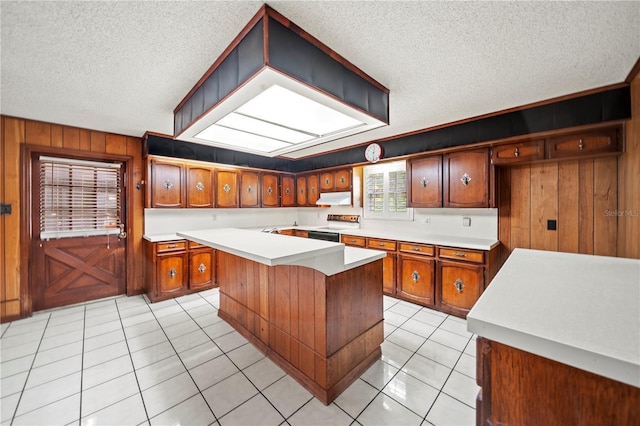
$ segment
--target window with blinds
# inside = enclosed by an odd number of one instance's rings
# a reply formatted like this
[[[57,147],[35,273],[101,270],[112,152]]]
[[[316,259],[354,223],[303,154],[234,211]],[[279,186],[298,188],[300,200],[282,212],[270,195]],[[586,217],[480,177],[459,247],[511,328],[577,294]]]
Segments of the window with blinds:
[[[408,208],[406,162],[404,161],[396,161],[398,162],[384,163],[364,167],[365,196],[364,199],[364,217],[368,218],[412,220],[412,209]]]
[[[121,164],[86,161],[41,156],[40,161],[40,238],[45,239],[116,234],[120,233],[121,189]]]

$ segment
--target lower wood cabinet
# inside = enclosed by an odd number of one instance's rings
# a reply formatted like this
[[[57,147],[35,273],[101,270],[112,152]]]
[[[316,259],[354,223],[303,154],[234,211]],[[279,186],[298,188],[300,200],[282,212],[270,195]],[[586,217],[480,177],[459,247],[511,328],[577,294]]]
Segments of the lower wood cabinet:
[[[440,276],[438,293],[440,297],[439,302],[439,309],[452,314],[460,316],[466,316],[482,293],[485,287],[484,274],[485,270],[484,265],[478,265],[466,263],[441,260],[439,263],[439,274]]]
[[[155,243],[144,240],[145,264],[145,279],[147,295],[152,302],[160,301],[211,288],[215,286],[216,256],[215,249],[182,240]]]
[[[433,306],[435,302],[435,260],[424,256],[417,256],[401,254],[398,257],[398,265],[399,271],[396,291],[398,296],[404,299],[422,304],[422,305]]]
[[[397,270],[397,254],[395,253],[397,248],[397,242],[392,240],[388,240],[372,238],[366,238],[366,244],[367,248],[387,251],[387,256],[383,260],[383,292],[390,295],[396,295]]]

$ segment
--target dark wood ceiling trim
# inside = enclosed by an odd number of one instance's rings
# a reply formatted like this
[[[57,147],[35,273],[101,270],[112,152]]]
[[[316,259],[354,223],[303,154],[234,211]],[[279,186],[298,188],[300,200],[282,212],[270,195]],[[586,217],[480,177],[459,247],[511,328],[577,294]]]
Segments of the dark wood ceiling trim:
[[[625,81],[627,84],[631,84],[631,83],[636,77],[636,76],[640,74],[640,56],[630,71]]]

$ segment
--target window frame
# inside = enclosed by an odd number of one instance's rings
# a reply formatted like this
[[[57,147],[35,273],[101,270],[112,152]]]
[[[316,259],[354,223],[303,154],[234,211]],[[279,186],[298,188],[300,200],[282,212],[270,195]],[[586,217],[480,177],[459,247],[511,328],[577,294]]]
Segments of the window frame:
[[[413,221],[413,208],[408,207],[408,197],[407,164],[406,160],[398,160],[400,161],[385,162],[372,165],[368,165],[363,168],[363,217],[366,219],[409,221]],[[382,210],[378,212],[370,210],[371,202],[369,181],[373,175],[382,175]],[[404,176],[404,192],[392,191],[390,187],[392,173],[402,173]],[[391,209],[390,194],[404,193],[404,210],[398,212]]]

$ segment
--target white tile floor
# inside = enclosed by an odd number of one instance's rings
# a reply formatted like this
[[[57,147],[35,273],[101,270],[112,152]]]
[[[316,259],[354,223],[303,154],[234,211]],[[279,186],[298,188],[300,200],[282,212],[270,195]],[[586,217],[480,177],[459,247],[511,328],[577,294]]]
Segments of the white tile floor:
[[[215,289],[152,305],[142,296],[116,298],[38,313],[27,319],[2,324],[0,330],[1,423],[19,425],[100,425],[180,424],[187,425],[470,425],[475,424],[475,338],[467,330],[464,320],[385,296],[385,338],[381,358],[329,406],[323,405],[217,316],[219,292]]]

